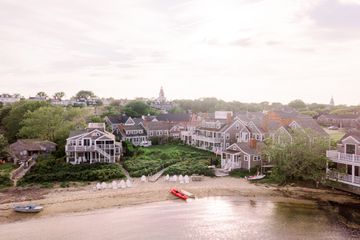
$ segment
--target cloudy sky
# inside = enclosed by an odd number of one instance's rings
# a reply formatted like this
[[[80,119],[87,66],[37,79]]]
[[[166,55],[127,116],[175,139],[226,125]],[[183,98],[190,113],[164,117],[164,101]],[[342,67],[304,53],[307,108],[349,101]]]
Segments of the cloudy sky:
[[[45,91],[51,94],[57,91],[65,91],[69,98],[81,89],[93,90],[98,96],[120,98],[155,97],[163,85],[167,97],[171,99],[184,99],[210,97],[247,102],[269,101],[286,103],[293,99],[300,98],[308,102],[328,103],[333,94],[336,103],[351,104],[360,104],[360,0],[169,0],[16,0],[0,0],[0,92],[19,93],[27,97],[39,91]]]

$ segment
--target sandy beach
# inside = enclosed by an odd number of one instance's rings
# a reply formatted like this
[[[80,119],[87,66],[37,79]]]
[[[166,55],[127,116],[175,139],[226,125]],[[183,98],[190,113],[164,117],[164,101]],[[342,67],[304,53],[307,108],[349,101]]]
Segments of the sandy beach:
[[[95,183],[86,186],[78,187],[44,189],[40,188],[20,189],[10,189],[0,192],[0,223],[6,223],[16,221],[77,212],[83,212],[92,210],[116,207],[122,207],[140,204],[177,199],[168,192],[171,187],[176,187],[186,190],[195,194],[197,198],[202,198],[212,196],[237,196],[246,198],[250,200],[266,200],[278,202],[295,202],[307,204],[313,204],[317,201],[333,201],[341,203],[347,203],[360,204],[360,200],[353,196],[343,192],[329,189],[315,189],[299,187],[280,187],[261,184],[256,184],[250,183],[243,179],[227,177],[221,178],[211,178],[205,177],[203,181],[186,184],[182,184],[171,182],[167,182],[160,178],[156,183],[145,182],[141,182],[140,179],[133,179],[133,187],[124,189],[115,189],[95,190]],[[45,207],[41,213],[34,215],[27,215],[16,213],[12,211],[12,205],[19,203],[27,203],[29,202],[38,203]]]

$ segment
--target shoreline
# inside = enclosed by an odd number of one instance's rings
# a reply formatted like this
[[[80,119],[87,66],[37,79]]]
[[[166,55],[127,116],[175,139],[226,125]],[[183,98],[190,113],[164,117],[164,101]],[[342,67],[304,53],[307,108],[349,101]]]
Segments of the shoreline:
[[[335,190],[327,189],[316,189],[300,187],[280,187],[263,184],[250,183],[243,179],[229,177],[219,178],[214,178],[204,177],[203,181],[186,184],[182,184],[171,182],[165,182],[162,178],[154,183],[147,182],[143,183],[138,179],[134,179],[133,188],[117,189],[95,190],[94,187],[96,183],[91,183],[90,185],[77,187],[45,189],[38,188],[20,189],[10,189],[0,193],[0,224],[36,219],[46,217],[52,217],[59,215],[122,207],[129,207],[144,204],[177,199],[168,192],[171,187],[175,187],[186,190],[196,195],[197,198],[216,197],[241,197],[246,200],[259,201],[267,201],[287,203],[310,204],[315,204],[331,202],[341,204],[352,204],[360,206],[360,199],[346,193]],[[41,204],[44,208],[43,212],[33,215],[29,215],[13,212],[12,208],[13,204],[26,203],[30,202]]]

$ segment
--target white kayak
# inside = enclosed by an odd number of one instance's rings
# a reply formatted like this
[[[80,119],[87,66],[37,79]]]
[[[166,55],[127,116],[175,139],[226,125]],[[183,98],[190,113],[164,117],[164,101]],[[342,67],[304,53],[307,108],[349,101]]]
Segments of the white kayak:
[[[247,180],[259,180],[265,178],[266,175],[254,175],[256,176],[251,176],[247,177]]]
[[[42,206],[34,204],[29,204],[27,205],[18,205],[13,208],[15,210],[13,211],[24,213],[36,213],[40,212],[43,208]]]

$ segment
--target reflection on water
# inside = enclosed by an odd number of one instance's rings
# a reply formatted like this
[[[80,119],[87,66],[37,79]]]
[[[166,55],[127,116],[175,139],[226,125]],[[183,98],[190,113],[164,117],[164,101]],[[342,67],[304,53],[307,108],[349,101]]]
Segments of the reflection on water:
[[[4,235],[8,239],[25,239],[29,240],[36,239],[77,239],[81,240],[98,239],[352,239],[349,231],[328,219],[325,213],[314,205],[299,205],[256,201],[239,198],[221,198],[220,197],[195,200],[188,203],[180,201],[171,201],[118,209],[114,209],[64,216],[0,225],[1,240]]]

